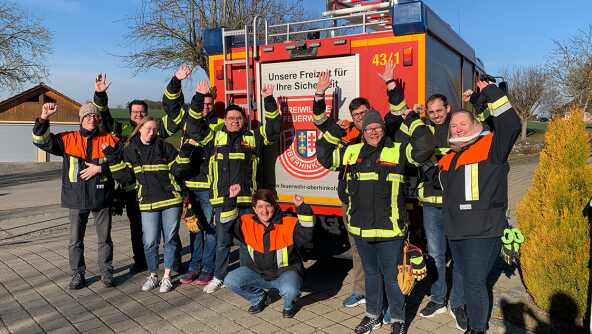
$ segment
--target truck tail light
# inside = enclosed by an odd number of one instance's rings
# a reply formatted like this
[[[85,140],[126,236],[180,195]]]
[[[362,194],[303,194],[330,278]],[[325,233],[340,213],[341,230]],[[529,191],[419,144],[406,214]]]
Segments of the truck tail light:
[[[405,47],[403,51],[403,66],[412,66],[413,64],[413,48],[411,47]]]

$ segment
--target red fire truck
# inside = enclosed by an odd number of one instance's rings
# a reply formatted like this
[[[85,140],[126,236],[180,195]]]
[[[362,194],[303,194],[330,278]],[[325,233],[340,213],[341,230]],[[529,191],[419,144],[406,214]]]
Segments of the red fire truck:
[[[333,82],[327,93],[328,110],[334,118],[350,118],[348,105],[352,98],[362,96],[368,98],[374,108],[383,112],[389,110],[384,83],[377,74],[382,72],[387,61],[394,58],[396,65],[396,77],[403,79],[406,85],[405,97],[408,104],[423,103],[430,94],[439,93],[447,96],[453,108],[461,107],[463,91],[473,87],[475,73],[482,72],[483,66],[473,50],[452,28],[421,1],[388,1],[336,0],[327,1],[327,9],[321,19],[273,25],[268,25],[265,19],[256,16],[252,25],[239,30],[211,29],[204,34],[204,45],[209,54],[209,77],[211,84],[217,88],[219,102],[241,104],[253,122],[261,119],[261,100],[259,92],[262,85],[270,83],[275,86],[275,96],[279,97],[284,124],[278,145],[267,152],[263,167],[263,185],[274,186],[283,205],[288,207],[294,193],[303,194],[318,215],[341,215],[340,203],[336,192],[337,174],[323,168],[316,160],[315,143],[319,133],[312,121],[312,100],[319,72],[330,69]]]

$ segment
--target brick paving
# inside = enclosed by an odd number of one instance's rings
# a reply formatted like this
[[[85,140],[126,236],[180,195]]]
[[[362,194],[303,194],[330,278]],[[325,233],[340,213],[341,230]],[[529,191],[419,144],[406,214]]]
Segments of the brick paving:
[[[364,311],[364,307],[342,308],[341,301],[351,292],[351,277],[347,274],[352,261],[335,258],[308,262],[303,295],[298,303],[302,307],[293,319],[282,319],[281,314],[281,299],[272,293],[274,302],[261,314],[251,315],[246,312],[247,303],[225,288],[209,296],[193,286],[177,286],[169,293],[139,291],[146,274],[130,276],[128,270],[132,257],[127,220],[121,217],[115,217],[113,227],[115,282],[115,288],[104,288],[97,275],[96,252],[96,240],[92,224],[88,227],[85,242],[88,287],[74,292],[67,288],[70,277],[67,256],[68,228],[66,211],[59,207],[59,178],[42,177],[38,180],[25,177],[26,182],[11,183],[6,177],[0,184],[0,196],[10,199],[0,204],[0,333],[268,333],[352,333]],[[545,321],[545,316],[532,306],[517,274],[498,264],[492,277],[494,294],[490,333],[530,333],[522,327],[531,328]],[[425,282],[417,286],[408,302],[408,317],[411,321],[409,333],[436,333],[449,334],[460,333],[447,313],[426,320],[416,315],[418,308],[427,302]],[[510,179],[511,189],[510,203],[512,208],[528,186],[537,158],[528,157],[513,160]],[[523,305],[532,311],[533,316],[524,318],[520,327],[508,322],[508,306]],[[32,193],[40,183],[45,193],[34,195],[44,198],[41,206],[30,206]],[[188,244],[187,232],[182,226],[183,244]],[[385,326],[373,333],[390,333],[389,327]],[[24,179],[14,174],[10,174],[15,180]],[[188,260],[189,255],[185,253],[184,260]]]

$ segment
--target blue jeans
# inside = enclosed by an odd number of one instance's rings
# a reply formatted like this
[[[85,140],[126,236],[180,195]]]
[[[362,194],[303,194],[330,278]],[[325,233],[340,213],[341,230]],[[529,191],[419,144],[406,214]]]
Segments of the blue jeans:
[[[228,232],[232,231],[226,228],[224,224],[220,223],[220,214],[222,210],[221,206],[214,209],[214,215],[216,234],[216,243],[215,266],[214,277],[222,281],[224,281],[228,273],[228,266],[230,251],[233,240],[233,235]],[[239,217],[249,212],[249,208],[245,207],[239,209]],[[241,259],[241,266],[244,262]],[[240,252],[241,255],[246,252]],[[226,223],[229,224],[232,222]]]
[[[405,298],[401,292],[396,279],[397,273],[397,267],[401,259],[401,255],[403,243],[402,239],[374,242],[369,242],[366,240],[358,237],[354,237],[359,254],[362,261],[365,277],[366,315],[371,318],[378,318],[388,303],[390,314],[390,319],[395,322],[405,322]],[[387,301],[383,298],[386,293]]]
[[[453,240],[448,240],[455,265],[459,266],[460,273],[464,278],[463,284],[469,328],[475,331],[485,331],[488,327],[489,301],[489,293],[487,287],[487,278],[499,254],[501,247],[501,239],[498,237],[494,238]]]
[[[212,214],[213,210],[209,198],[209,192],[206,190],[189,190],[189,197],[192,206],[201,224],[202,230],[196,233],[190,233],[190,239],[191,259],[188,270],[195,272],[201,272],[213,273],[215,268],[214,266],[216,247],[216,232],[212,222]]]
[[[293,306],[293,302],[299,296],[302,284],[302,277],[295,271],[285,271],[277,278],[273,280],[265,280],[262,275],[245,266],[241,266],[227,275],[224,281],[225,286],[247,300],[252,306],[262,301],[265,295],[264,289],[277,289],[284,302],[283,309],[290,310]]]
[[[164,237],[164,267],[168,269],[172,268],[175,260],[175,255],[178,244],[177,244],[181,210],[181,207],[172,207],[160,211],[146,212],[141,212],[143,237],[144,251],[149,272],[154,273],[158,271],[159,258],[158,253],[160,242],[161,232]]]
[[[429,273],[428,277],[435,277],[435,281],[431,279],[432,283],[431,288],[431,301],[438,304],[445,304],[447,291],[446,272],[446,260],[447,240],[445,236],[442,212],[442,208],[428,205],[424,205],[423,210],[423,223],[427,241],[428,255],[433,259],[436,273]],[[455,308],[464,304],[463,287],[463,278],[459,270],[457,265],[454,264],[452,274],[452,287],[450,293],[449,302],[450,308]]]

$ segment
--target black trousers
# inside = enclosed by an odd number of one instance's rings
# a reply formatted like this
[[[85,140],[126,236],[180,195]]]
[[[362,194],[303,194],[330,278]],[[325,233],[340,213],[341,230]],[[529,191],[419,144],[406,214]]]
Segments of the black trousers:
[[[69,215],[70,221],[69,263],[73,274],[77,272],[84,273],[86,270],[84,255],[84,238],[89,215],[92,212],[94,218],[97,238],[97,253],[98,264],[101,274],[112,274],[113,270],[112,264],[113,254],[113,243],[111,237],[111,232],[112,218],[110,208],[102,208],[104,209],[89,210],[70,209]]]
[[[127,191],[124,196],[124,201],[126,212],[130,225],[130,235],[132,247],[134,263],[141,267],[146,267],[146,262],[143,245],[143,238],[141,218],[141,214],[135,191]]]

